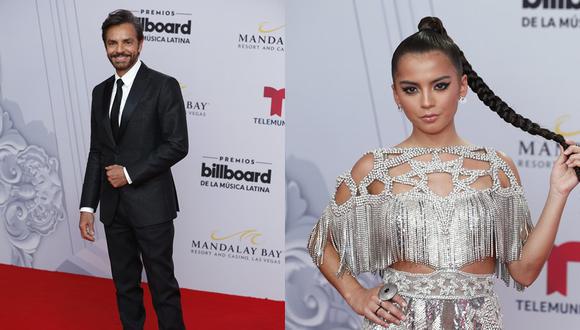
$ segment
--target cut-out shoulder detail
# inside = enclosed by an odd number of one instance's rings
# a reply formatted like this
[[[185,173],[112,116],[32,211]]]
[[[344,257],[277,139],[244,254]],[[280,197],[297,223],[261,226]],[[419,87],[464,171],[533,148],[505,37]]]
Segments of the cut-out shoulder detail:
[[[368,194],[373,195],[378,195],[383,192],[385,187],[385,183],[381,181],[374,179],[367,187]]]
[[[343,182],[339,186],[336,191],[335,196],[335,201],[337,205],[339,205],[343,204],[351,198],[351,193],[347,185]]]
[[[515,177],[517,183],[521,186],[521,182],[519,174],[516,166],[512,159],[503,152],[501,151],[497,151],[497,156],[505,162],[508,166]],[[509,178],[504,174],[506,173],[501,173],[504,175],[500,175],[500,178],[502,187],[510,186],[509,185]]]
[[[511,189],[521,189],[513,161],[503,154],[491,148],[471,145],[469,146],[453,146],[436,148],[432,147],[383,148],[370,151],[366,153],[356,162],[351,171],[344,174],[337,179],[337,190],[334,197],[334,201],[337,206],[345,204],[353,198],[371,195],[378,197],[384,195],[393,196],[401,194],[426,194],[432,198],[453,198],[459,194],[488,190]]]
[[[343,204],[353,196],[359,196],[360,194],[357,186],[364,177],[373,169],[374,163],[374,157],[372,153],[366,153],[357,161],[350,172],[340,177],[337,182],[337,188],[334,199],[337,205]]]
[[[327,242],[331,242],[339,256],[339,275],[347,271],[354,275],[367,271],[380,271],[397,261],[406,261],[424,264],[435,269],[460,269],[465,265],[491,257],[497,260],[497,275],[509,284],[508,263],[519,259],[526,236],[532,229],[529,212],[523,191],[516,177],[516,169],[509,166],[512,160],[502,158],[493,148],[473,146],[453,146],[438,148],[383,148],[368,152],[356,163],[352,170],[338,177],[335,196],[320,218],[309,239],[309,251],[315,262],[320,265]],[[503,186],[500,178],[503,174],[507,180]]]
[[[364,177],[370,173],[373,168],[374,164],[374,157],[373,153],[366,153],[356,162],[351,171],[351,175],[354,181],[358,184]]]
[[[384,183],[384,193],[389,195],[425,193],[434,198],[443,198],[452,197],[463,192],[472,193],[481,190],[507,188],[519,184],[512,169],[494,149],[476,146],[450,146],[452,147],[430,148],[413,147],[405,148],[384,148],[371,151],[365,154],[355,165],[350,174],[346,174],[345,180],[352,180],[355,186],[351,191],[351,196],[372,195],[380,195],[375,186],[371,189],[370,184],[378,181]],[[344,204],[343,198],[336,198],[337,204]],[[339,190],[340,197],[344,196],[343,192]]]

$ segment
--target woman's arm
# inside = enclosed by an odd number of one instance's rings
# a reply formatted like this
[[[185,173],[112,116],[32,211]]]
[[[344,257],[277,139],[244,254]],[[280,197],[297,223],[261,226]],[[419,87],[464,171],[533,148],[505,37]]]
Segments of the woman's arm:
[[[534,230],[530,233],[524,246],[520,260],[511,262],[508,266],[511,276],[519,283],[525,286],[531,285],[538,276],[550,254],[551,250],[553,246],[565,204],[572,189],[579,183],[573,167],[580,167],[580,147],[576,146],[573,141],[567,141],[571,146],[561,153],[555,162],[552,169],[550,180],[550,189],[543,209]],[[519,176],[512,160],[505,156],[501,156],[510,165],[519,182]]]
[[[336,276],[340,265],[339,256],[329,239],[324,249],[323,263],[318,268],[333,287],[334,286],[349,305],[357,314],[364,316],[373,322],[387,328],[389,323],[394,323],[399,324],[405,317],[401,310],[395,305],[389,302],[380,302],[378,295],[381,286],[368,289],[363,287],[348,271],[340,277]],[[360,159],[354,166],[351,172],[352,179],[358,184],[373,168],[373,154],[367,154]],[[344,183],[339,186],[335,195],[335,200],[338,205],[343,204],[351,198],[351,192]],[[397,294],[392,300],[402,306],[406,306],[406,302]],[[378,309],[380,305],[384,309]]]
[[[375,313],[379,306],[380,301],[378,295],[381,286],[367,289],[360,284],[357,279],[347,272],[340,277],[336,275],[339,265],[339,257],[336,251],[329,242],[324,251],[324,261],[319,268],[322,273],[329,282],[341,295],[352,309],[358,314],[364,316],[373,322],[386,328],[390,323],[400,324],[400,321],[405,319],[403,312],[395,305],[389,302],[382,302],[381,306],[389,311],[389,313],[382,309]],[[392,300],[402,306],[406,305],[403,299],[397,294]]]

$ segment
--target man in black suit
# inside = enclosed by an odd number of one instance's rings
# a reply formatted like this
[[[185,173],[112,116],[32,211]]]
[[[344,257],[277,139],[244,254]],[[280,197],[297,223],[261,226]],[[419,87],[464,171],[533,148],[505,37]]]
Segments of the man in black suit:
[[[142,290],[140,286],[141,274],[144,265],[156,312],[158,317],[160,329],[184,329],[179,288],[174,272],[172,257],[174,232],[173,222],[178,210],[177,196],[170,167],[186,156],[188,149],[188,139],[184,105],[178,82],[173,78],[149,68],[138,59],[143,43],[143,28],[130,11],[118,10],[109,14],[102,26],[102,36],[108,57],[116,71],[115,75],[96,86],[92,92],[90,149],[81,199],[80,232],[84,239],[94,241],[94,212],[100,200],[101,206],[101,220],[104,224],[119,312],[124,329],[143,329],[145,315]]]

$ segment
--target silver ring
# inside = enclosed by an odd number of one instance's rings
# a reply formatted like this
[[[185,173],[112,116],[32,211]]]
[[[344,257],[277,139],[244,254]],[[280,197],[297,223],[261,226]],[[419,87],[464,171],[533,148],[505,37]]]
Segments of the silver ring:
[[[384,301],[390,301],[398,292],[398,288],[395,284],[391,283],[387,283],[383,285],[378,293],[378,296],[379,300]]]

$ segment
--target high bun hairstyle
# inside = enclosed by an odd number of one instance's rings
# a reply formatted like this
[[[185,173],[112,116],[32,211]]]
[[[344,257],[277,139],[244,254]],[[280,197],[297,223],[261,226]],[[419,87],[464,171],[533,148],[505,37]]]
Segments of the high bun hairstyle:
[[[436,17],[424,17],[420,22],[418,26],[419,31],[403,40],[396,49],[393,55],[391,63],[391,72],[394,80],[397,69],[398,62],[402,56],[408,53],[426,53],[432,51],[439,51],[445,54],[451,61],[460,76],[464,73],[463,69],[460,49],[448,35],[440,19]]]
[[[479,75],[475,72],[462,51],[448,35],[440,19],[436,17],[424,17],[418,24],[418,31],[402,41],[396,49],[393,55],[391,63],[391,70],[393,81],[397,70],[397,66],[399,61],[402,56],[408,53],[426,53],[432,51],[439,51],[448,56],[460,76],[464,74],[467,76],[468,84],[471,89],[485,105],[495,112],[505,121],[518,128],[532,135],[538,135],[558,143],[565,149],[569,146],[565,141],[563,136],[541,127],[537,124],[515,112],[512,108],[492,91]],[[578,177],[580,178],[580,168],[576,166],[575,170]]]

